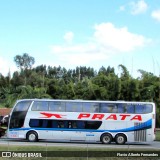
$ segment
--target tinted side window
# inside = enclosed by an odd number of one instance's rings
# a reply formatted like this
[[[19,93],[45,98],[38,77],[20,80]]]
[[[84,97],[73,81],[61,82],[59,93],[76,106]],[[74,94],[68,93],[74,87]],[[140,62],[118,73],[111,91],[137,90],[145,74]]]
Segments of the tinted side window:
[[[58,128],[68,128],[68,122],[66,121],[58,121]]]
[[[85,128],[86,129],[97,129],[101,126],[102,122],[100,121],[86,121]]]
[[[135,105],[135,113],[137,113],[141,114],[145,113],[145,107],[142,105]]]
[[[49,122],[50,120],[36,119],[31,119],[29,123],[29,126],[32,127],[45,128],[49,128]]]
[[[126,113],[126,106],[123,104],[119,104],[117,105],[118,107],[118,113]]]
[[[48,102],[46,101],[35,101],[32,106],[32,110],[35,111],[48,111]]]
[[[137,103],[133,104],[131,104],[127,103],[129,104],[123,103],[122,104],[118,104],[118,113],[135,113],[142,114],[151,113],[153,110],[153,106],[150,104],[135,104]]]
[[[135,113],[145,114],[146,113],[151,113],[153,109],[152,105],[148,104],[149,105],[135,105]]]
[[[66,112],[82,112],[82,103],[68,102],[66,102]]]
[[[35,128],[33,127],[38,128],[60,128],[60,130],[64,128],[65,129],[97,129],[101,126],[102,122],[100,121],[80,121],[74,120],[76,121],[72,120],[55,120],[39,119],[30,119],[29,126]]]
[[[31,119],[29,123],[29,126],[32,127],[39,127],[40,125],[40,120],[38,119]]]
[[[116,104],[113,104],[101,103],[100,109],[100,113],[117,113],[118,112],[118,108]]]
[[[98,114],[99,110],[99,103],[89,103],[85,102],[87,103],[83,103],[83,112],[87,112],[96,113],[97,112]]]
[[[129,113],[135,113],[135,106],[131,104],[127,104],[126,108],[126,112]]]
[[[64,102],[56,101],[52,101],[54,102],[49,102],[49,110],[52,111],[65,112],[65,103]]]
[[[153,110],[153,106],[150,104],[146,105],[145,106],[145,113],[151,113]]]

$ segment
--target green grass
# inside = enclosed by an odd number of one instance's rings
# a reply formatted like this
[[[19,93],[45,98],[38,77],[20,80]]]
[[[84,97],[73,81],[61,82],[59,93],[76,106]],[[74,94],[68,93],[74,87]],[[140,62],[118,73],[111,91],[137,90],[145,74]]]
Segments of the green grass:
[[[160,141],[160,130],[157,130],[156,133],[156,141]]]

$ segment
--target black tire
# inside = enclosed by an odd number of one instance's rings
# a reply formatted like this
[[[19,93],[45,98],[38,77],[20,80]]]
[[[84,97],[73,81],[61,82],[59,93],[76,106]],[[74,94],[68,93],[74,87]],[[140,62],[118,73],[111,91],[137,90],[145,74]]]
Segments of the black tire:
[[[104,144],[110,144],[111,143],[113,138],[111,134],[107,133],[105,133],[101,135],[100,141]]]
[[[38,135],[35,131],[31,131],[27,133],[27,140],[30,142],[37,142],[38,140]]]
[[[115,137],[115,141],[116,143],[121,145],[126,143],[127,139],[126,135],[122,134],[117,134]]]

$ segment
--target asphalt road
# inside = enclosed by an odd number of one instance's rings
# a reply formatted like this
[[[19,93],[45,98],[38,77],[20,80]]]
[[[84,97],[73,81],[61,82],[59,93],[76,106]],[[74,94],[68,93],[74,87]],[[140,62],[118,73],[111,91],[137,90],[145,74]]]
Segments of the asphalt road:
[[[137,149],[153,149],[159,149],[160,151],[160,142],[156,141],[149,143],[127,143],[124,145],[118,145],[114,143],[108,144],[104,144],[92,142],[72,142],[60,141],[60,142],[49,140],[45,141],[45,140],[37,142],[29,142],[25,140],[16,140],[4,138],[0,138],[0,145],[9,145],[26,146],[32,145],[37,146],[49,146],[62,147],[60,146],[67,147],[79,147],[88,148],[86,147],[93,148],[121,148],[132,149],[130,148]]]

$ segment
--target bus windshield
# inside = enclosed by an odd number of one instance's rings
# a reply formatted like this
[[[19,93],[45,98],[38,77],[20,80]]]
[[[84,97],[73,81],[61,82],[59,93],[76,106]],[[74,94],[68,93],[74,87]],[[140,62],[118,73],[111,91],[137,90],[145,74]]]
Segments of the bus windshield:
[[[20,101],[22,102],[18,102],[15,107],[13,111],[11,116],[10,117],[10,121],[9,128],[19,128],[23,126],[26,115],[29,107],[32,101]]]

